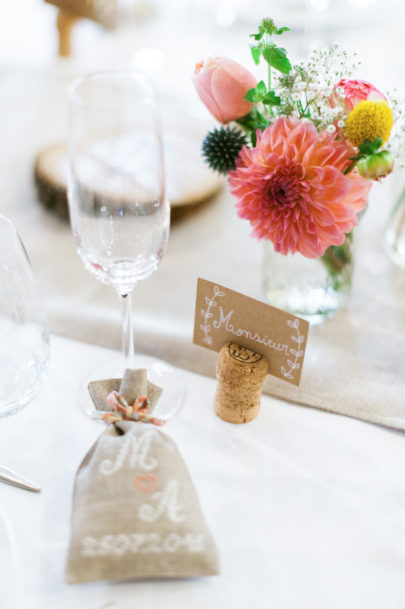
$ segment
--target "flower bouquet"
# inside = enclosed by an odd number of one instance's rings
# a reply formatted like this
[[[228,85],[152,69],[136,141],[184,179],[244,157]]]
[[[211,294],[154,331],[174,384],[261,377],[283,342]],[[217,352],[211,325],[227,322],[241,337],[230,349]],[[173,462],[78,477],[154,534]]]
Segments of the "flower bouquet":
[[[198,95],[221,126],[209,132],[202,144],[203,157],[212,169],[228,175],[231,193],[236,197],[238,216],[249,221],[253,229],[252,235],[268,243],[265,270],[265,292],[270,303],[317,321],[334,313],[345,301],[351,284],[353,230],[367,204],[367,196],[373,180],[380,180],[392,171],[394,163],[389,147],[395,114],[399,124],[401,117],[398,102],[390,100],[368,82],[350,79],[358,64],[336,45],[328,50],[315,50],[307,61],[292,65],[285,49],[278,46],[276,40],[290,28],[278,28],[271,18],[262,21],[256,34],[252,34],[251,54],[256,65],[265,62],[267,79],[258,81],[247,69],[230,59],[218,56],[196,64],[194,80]]]

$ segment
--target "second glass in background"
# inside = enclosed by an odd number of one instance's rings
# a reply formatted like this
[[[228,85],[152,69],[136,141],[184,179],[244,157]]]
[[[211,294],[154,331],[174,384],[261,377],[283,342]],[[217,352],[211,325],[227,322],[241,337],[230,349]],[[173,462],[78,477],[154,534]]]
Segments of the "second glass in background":
[[[48,366],[49,346],[49,335],[45,311],[39,287],[34,276],[24,247],[12,223],[5,216],[0,216],[0,417],[14,413],[29,402],[36,394],[44,378]]]

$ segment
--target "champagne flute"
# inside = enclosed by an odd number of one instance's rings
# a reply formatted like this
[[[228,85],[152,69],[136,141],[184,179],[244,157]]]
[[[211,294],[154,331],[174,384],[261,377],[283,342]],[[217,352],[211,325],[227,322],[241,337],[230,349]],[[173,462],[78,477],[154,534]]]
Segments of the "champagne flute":
[[[170,223],[170,205],[165,196],[163,153],[156,98],[153,86],[143,75],[135,72],[94,73],[77,81],[70,90],[69,205],[71,225],[78,252],[86,268],[101,281],[113,287],[121,300],[123,361],[120,372],[136,366],[133,343],[132,308],[132,293],[135,285],[156,270],[167,246]],[[172,368],[162,362],[157,362],[147,370],[149,378],[164,388],[160,406],[173,413],[182,401],[184,390]],[[93,371],[87,380],[104,379],[105,373]]]

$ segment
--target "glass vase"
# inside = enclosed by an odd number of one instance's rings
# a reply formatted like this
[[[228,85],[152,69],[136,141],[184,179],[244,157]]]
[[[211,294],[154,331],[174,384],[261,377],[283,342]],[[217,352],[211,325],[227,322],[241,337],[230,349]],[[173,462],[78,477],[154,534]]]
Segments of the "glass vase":
[[[285,256],[275,251],[273,245],[270,241],[265,242],[265,248],[263,270],[263,286],[266,300],[272,305],[304,318],[314,324],[319,324],[324,320],[334,316],[337,311],[345,306],[351,285],[353,266],[353,233],[349,233],[343,245],[329,247],[321,258],[314,259],[305,257],[298,253]]]
[[[405,270],[405,169],[401,168],[395,172],[392,187],[392,192],[394,200],[394,205],[391,211],[385,233],[384,240],[385,250],[392,261],[399,267]]]

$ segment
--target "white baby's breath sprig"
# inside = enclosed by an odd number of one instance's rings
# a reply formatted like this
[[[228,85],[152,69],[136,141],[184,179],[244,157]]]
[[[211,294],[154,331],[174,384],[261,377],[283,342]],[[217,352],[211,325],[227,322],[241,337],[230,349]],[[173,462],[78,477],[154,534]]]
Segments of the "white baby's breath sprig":
[[[317,49],[313,51],[307,61],[296,64],[288,74],[278,74],[275,84],[279,93],[281,104],[279,108],[280,114],[302,118],[308,118],[316,127],[319,131],[326,130],[330,133],[334,133],[344,128],[346,117],[344,103],[344,92],[342,87],[335,88],[337,83],[343,78],[350,78],[359,65],[356,54],[351,55],[336,44],[329,49]]]
[[[394,123],[389,141],[386,147],[394,156],[399,167],[404,168],[405,166],[405,99],[401,96],[396,88],[387,94],[388,103],[393,113]]]

